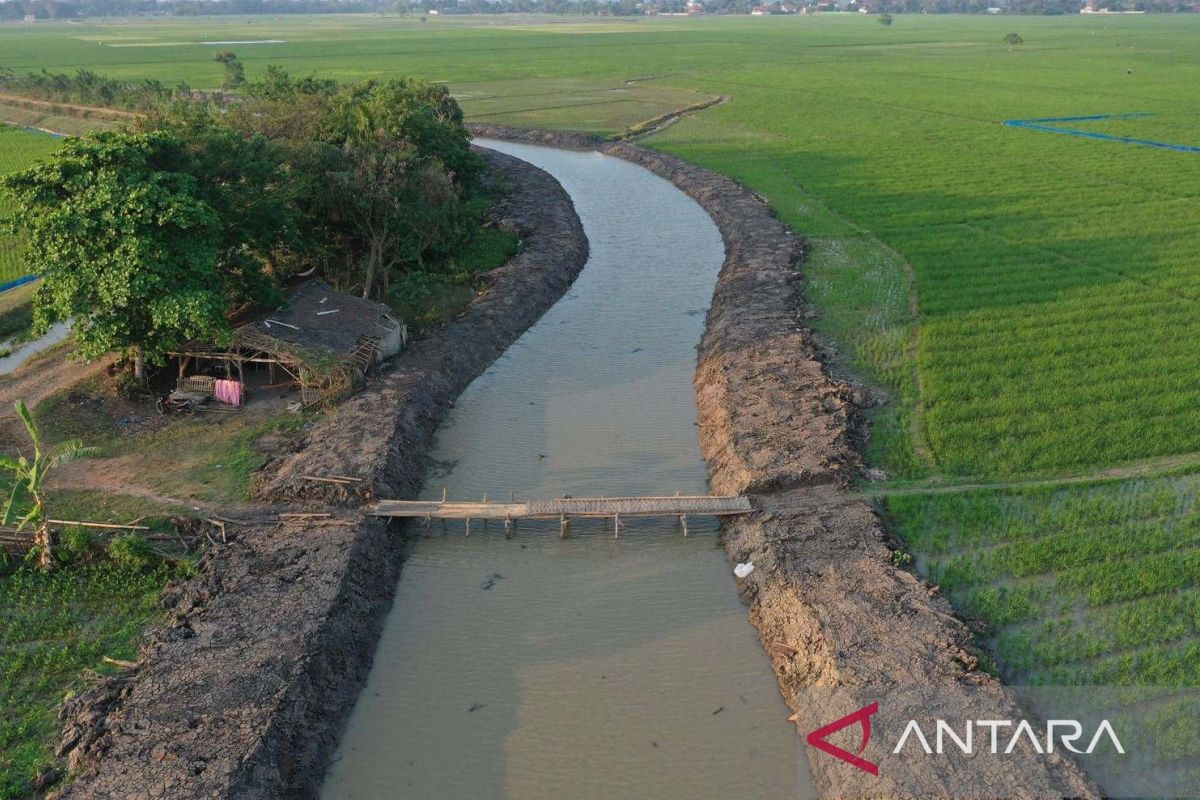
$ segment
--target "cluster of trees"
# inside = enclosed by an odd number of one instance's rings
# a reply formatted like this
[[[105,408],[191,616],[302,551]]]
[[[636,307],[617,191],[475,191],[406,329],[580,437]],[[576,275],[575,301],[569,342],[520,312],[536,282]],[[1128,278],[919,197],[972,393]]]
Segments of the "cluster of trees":
[[[59,102],[136,111],[148,111],[174,99],[191,97],[195,92],[186,84],[170,87],[156,80],[125,81],[104,76],[86,69],[79,69],[75,74],[53,73],[46,71],[19,74],[0,68],[0,92]]]
[[[140,378],[144,362],[161,362],[164,353],[191,339],[226,340],[230,312],[242,305],[275,303],[277,285],[293,275],[317,272],[339,287],[376,298],[404,272],[451,253],[478,230],[471,199],[481,184],[483,164],[472,151],[460,109],[444,87],[413,80],[371,81],[342,86],[330,82],[294,79],[272,67],[261,81],[244,83],[242,100],[229,104],[213,98],[171,101],[120,132],[99,132],[66,142],[54,155],[1,181],[17,203],[13,225],[23,230],[31,269],[43,277],[35,302],[35,325],[44,328],[58,320],[71,319],[82,356],[124,351]]]

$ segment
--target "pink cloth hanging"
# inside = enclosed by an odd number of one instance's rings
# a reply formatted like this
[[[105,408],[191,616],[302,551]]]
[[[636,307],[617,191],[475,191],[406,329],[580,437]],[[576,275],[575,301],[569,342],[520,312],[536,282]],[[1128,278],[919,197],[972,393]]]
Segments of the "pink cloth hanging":
[[[215,381],[214,390],[215,398],[219,401],[235,406],[240,406],[242,402],[242,385],[239,381],[219,379]]]

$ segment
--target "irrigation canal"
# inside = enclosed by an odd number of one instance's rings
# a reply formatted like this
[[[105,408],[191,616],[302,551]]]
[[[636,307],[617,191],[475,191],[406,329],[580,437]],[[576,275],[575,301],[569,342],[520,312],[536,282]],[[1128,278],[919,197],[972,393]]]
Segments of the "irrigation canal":
[[[368,684],[361,694],[324,788],[324,798],[512,798],[517,800],[798,798],[813,795],[804,754],[735,584],[711,518],[693,517],[685,538],[675,518],[630,519],[636,537],[604,535],[605,520],[578,520],[568,538],[558,537],[559,521],[525,521],[511,539],[495,524],[489,535],[463,536],[462,525],[434,526],[417,541],[404,570]],[[466,390],[441,427],[424,498],[437,501],[448,484],[458,497],[533,497],[707,494],[705,466],[699,454],[692,377],[705,314],[725,251],[716,226],[700,207],[668,182],[631,163],[602,155],[496,142],[480,142],[528,161],[554,175],[572,196],[590,242],[590,260],[568,294]]]

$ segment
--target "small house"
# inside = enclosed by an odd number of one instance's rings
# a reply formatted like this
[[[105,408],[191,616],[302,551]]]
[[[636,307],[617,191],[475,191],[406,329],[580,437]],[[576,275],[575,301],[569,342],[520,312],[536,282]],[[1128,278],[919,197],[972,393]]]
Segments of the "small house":
[[[407,343],[407,326],[385,305],[338,292],[322,281],[311,281],[291,291],[286,302],[274,311],[257,313],[243,320],[235,320],[231,341],[224,346],[195,341],[170,354],[178,368],[177,389],[206,394],[236,405],[257,388],[289,385],[300,391],[302,405],[307,407],[329,399],[341,398],[359,386],[371,366],[398,353]]]

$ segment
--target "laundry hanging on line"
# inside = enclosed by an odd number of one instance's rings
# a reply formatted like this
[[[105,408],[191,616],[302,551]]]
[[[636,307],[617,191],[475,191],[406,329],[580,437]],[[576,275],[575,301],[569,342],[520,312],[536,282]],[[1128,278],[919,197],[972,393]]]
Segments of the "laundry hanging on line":
[[[240,406],[242,403],[242,395],[243,387],[241,381],[222,379],[217,379],[214,385],[214,395],[217,400],[234,406]]]

